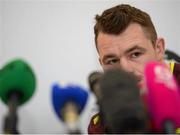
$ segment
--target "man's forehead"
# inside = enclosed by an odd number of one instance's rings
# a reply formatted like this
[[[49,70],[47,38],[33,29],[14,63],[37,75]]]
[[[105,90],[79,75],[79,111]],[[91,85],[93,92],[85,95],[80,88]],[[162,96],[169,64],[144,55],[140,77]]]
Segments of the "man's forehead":
[[[112,48],[114,50],[113,46],[114,47],[122,47],[121,50],[123,51],[124,49],[131,48],[133,46],[141,44],[142,41],[149,39],[147,40],[151,40],[146,37],[146,36],[142,28],[139,24],[134,23],[130,25],[129,25],[127,29],[122,33],[118,35],[108,34],[101,32],[99,34],[97,40],[97,47],[99,51],[99,53],[109,50],[109,52]]]

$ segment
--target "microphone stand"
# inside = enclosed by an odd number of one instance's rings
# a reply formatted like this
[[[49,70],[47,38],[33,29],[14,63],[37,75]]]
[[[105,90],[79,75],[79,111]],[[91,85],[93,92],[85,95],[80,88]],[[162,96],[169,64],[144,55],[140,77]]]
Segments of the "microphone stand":
[[[68,134],[81,134],[81,132],[78,126],[79,122],[78,124],[79,115],[78,110],[78,106],[74,103],[70,101],[66,103],[63,108],[61,113],[62,113],[64,121],[68,131]]]
[[[176,132],[175,131],[175,127],[173,123],[173,121],[172,123],[169,119],[168,121],[165,121],[164,126],[164,133],[167,134],[175,134]]]
[[[5,116],[4,121],[4,128],[3,126],[4,130],[3,128],[5,134],[19,134],[19,133],[17,129],[18,117],[17,112],[19,97],[17,93],[13,93],[12,95],[11,93],[9,98],[8,105],[8,114]]]

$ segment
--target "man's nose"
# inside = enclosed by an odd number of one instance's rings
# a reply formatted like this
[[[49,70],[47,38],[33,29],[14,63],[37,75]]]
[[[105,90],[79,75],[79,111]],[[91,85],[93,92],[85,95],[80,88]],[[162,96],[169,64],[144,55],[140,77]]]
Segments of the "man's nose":
[[[132,72],[132,74],[134,70],[132,64],[132,63],[125,59],[121,59],[120,63],[119,64],[120,68],[128,72]]]

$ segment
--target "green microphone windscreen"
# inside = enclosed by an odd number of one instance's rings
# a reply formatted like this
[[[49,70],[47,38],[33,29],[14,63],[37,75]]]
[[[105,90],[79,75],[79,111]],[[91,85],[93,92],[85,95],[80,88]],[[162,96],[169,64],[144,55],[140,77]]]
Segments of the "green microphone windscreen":
[[[36,85],[36,81],[34,73],[30,66],[24,61],[20,59],[15,59],[17,60],[14,60],[5,65],[0,71],[0,96],[3,102],[6,104],[8,103],[9,98],[12,93],[18,93],[19,95],[19,105],[23,104],[24,103],[30,99],[33,94],[35,90]]]

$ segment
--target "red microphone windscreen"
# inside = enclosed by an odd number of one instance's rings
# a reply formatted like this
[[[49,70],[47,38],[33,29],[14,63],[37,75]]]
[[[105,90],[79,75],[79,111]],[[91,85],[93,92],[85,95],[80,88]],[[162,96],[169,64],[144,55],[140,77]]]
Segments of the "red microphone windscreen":
[[[173,123],[175,128],[176,128],[180,127],[180,97],[178,89],[178,86],[175,79],[171,73],[166,65],[156,62],[151,62],[146,65],[145,70],[145,84],[147,88],[147,90],[145,94],[147,107],[149,111],[151,117],[156,130],[161,132],[164,131],[164,127],[167,121],[168,122],[169,121]]]

